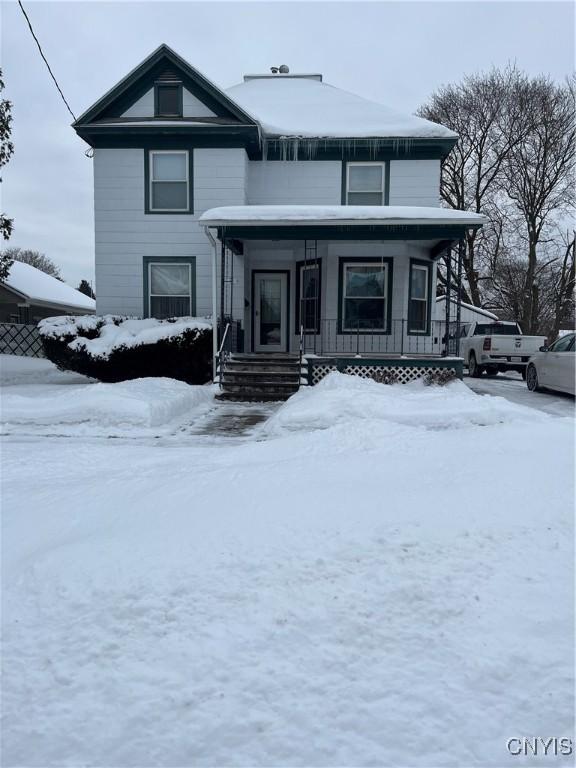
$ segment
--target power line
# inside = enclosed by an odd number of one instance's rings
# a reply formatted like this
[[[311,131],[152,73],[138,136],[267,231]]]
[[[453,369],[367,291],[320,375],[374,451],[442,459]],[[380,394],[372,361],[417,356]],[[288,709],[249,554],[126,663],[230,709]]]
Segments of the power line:
[[[18,4],[26,20],[32,36],[36,43],[41,56],[45,63],[47,68],[66,107],[75,121],[77,119],[70,107],[46,58],[39,41],[35,34],[29,18],[22,4],[21,0],[18,0]]]

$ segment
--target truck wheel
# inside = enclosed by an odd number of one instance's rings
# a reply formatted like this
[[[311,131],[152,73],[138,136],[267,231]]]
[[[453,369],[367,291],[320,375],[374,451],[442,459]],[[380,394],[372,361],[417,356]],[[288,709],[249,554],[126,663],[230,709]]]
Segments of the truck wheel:
[[[534,365],[532,364],[527,366],[526,375],[527,386],[530,391],[537,392],[542,390],[539,385],[537,371]]]
[[[492,377],[498,375],[499,371],[497,366],[487,366],[487,375]]]
[[[482,375],[483,370],[477,363],[476,357],[473,352],[470,354],[468,366],[469,370],[469,376],[476,378]]]

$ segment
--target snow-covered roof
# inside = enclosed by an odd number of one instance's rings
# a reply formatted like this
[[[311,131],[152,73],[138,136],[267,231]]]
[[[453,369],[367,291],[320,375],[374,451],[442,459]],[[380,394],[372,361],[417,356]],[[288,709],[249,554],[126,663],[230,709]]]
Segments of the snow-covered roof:
[[[276,75],[252,78],[225,91],[240,107],[259,121],[265,134],[269,136],[321,138],[432,138],[457,139],[457,134],[443,126],[415,116],[401,114],[386,106],[322,82],[315,78]]]
[[[72,287],[30,265],[15,261],[10,268],[9,275],[1,282],[8,287],[17,292],[31,302],[79,310],[89,313],[95,311],[95,301]]]
[[[312,223],[320,225],[337,224],[371,224],[394,225],[419,224],[452,224],[474,226],[482,225],[486,218],[480,214],[446,208],[413,206],[360,206],[338,205],[246,205],[211,208],[203,213],[198,222],[205,226],[223,226],[234,223],[240,223],[244,226],[253,225],[304,225]]]
[[[489,311],[479,307],[464,302],[460,302],[461,307],[482,315],[494,320],[498,320],[498,316]],[[445,295],[436,297],[436,303],[445,303],[446,299]],[[451,303],[458,304],[457,299],[451,298]]]

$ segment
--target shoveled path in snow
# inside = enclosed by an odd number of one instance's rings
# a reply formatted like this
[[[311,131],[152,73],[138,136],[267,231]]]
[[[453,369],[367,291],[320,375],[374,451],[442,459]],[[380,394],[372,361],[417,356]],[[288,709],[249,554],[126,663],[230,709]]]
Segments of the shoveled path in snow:
[[[179,428],[178,435],[211,436],[218,438],[227,438],[235,440],[242,438],[251,438],[256,427],[264,423],[280,406],[281,402],[255,403],[231,402],[218,402],[200,418],[196,417],[192,423]]]

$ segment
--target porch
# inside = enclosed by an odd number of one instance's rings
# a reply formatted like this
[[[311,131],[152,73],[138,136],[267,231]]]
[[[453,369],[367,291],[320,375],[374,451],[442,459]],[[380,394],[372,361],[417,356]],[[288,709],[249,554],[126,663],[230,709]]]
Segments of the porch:
[[[461,376],[462,365],[455,359],[433,366],[434,362],[457,354],[459,314],[452,301],[446,302],[447,314],[441,319],[435,316],[436,263],[439,256],[455,247],[468,228],[481,226],[482,217],[460,211],[424,208],[393,208],[389,206],[332,206],[316,209],[306,206],[244,206],[207,211],[200,219],[214,247],[213,296],[220,332],[215,339],[214,360],[233,353],[298,356],[304,363],[303,380],[312,385],[330,369],[371,376],[375,369],[393,369],[398,380],[409,380],[413,370],[435,367],[442,370],[448,363]],[[456,278],[461,277],[461,259],[455,262]]]

